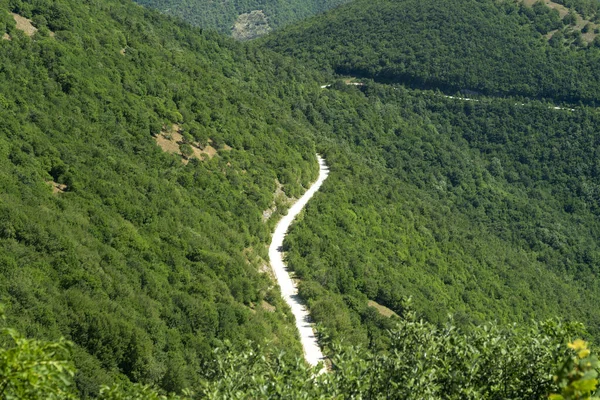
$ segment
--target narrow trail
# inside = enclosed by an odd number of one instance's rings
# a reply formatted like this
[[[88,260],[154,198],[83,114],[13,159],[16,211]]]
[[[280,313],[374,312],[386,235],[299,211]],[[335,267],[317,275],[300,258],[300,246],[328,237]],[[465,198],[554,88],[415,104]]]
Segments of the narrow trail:
[[[480,100],[471,98],[464,97],[460,97],[448,95],[440,94],[439,96],[454,100],[465,101],[480,102]],[[555,106],[549,106],[548,109],[558,110],[562,110],[571,112],[575,112],[577,109],[567,107]],[[346,85],[350,85],[363,86],[366,84],[358,82],[346,82]],[[319,88],[324,89],[332,87],[332,84],[328,84],[322,85]],[[528,104],[522,103],[515,103],[515,106],[525,106]]]
[[[302,210],[308,202],[311,197],[316,193],[329,174],[329,169],[326,164],[324,159],[317,155],[320,168],[318,179],[290,209],[287,214],[279,221],[275,229],[269,251],[270,262],[284,299],[290,307],[295,318],[297,328],[299,332],[305,360],[312,366],[316,366],[319,362],[324,360],[324,357],[315,335],[308,311],[299,298],[297,288],[295,284],[292,280],[283,261],[283,256],[282,247],[285,236],[290,226],[294,219]]]

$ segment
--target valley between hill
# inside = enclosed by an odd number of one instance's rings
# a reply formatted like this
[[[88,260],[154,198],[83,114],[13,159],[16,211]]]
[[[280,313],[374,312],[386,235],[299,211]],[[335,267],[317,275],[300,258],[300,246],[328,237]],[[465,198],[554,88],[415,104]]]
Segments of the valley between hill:
[[[275,229],[269,249],[269,256],[271,265],[285,301],[291,309],[295,319],[295,323],[299,333],[303,349],[304,357],[309,365],[315,366],[320,362],[324,362],[324,357],[316,337],[311,321],[309,313],[298,294],[297,285],[291,277],[284,262],[283,244],[287,232],[294,220],[300,213],[313,195],[317,192],[323,183],[328,178],[329,170],[324,159],[317,155],[317,159],[320,167],[318,178],[296,202],[291,206],[286,215],[281,218]]]
[[[0,331],[0,370],[0,388],[8,398],[113,399],[206,398],[210,399],[285,398],[454,399],[541,398],[576,387],[595,390],[596,344],[600,333],[600,153],[600,114],[595,107],[600,97],[600,45],[578,40],[570,22],[542,4],[529,8],[516,1],[474,0],[360,0],[244,44],[124,0],[0,0],[0,223],[0,313],[4,330]],[[275,230],[274,260],[283,253],[333,371],[323,375],[303,360],[294,317],[283,297],[294,298],[294,286],[276,284],[268,272],[268,244]],[[275,224],[286,212],[286,198],[297,198],[319,177],[328,181],[306,205],[285,236]],[[495,100],[463,101],[442,96],[466,90],[492,95]],[[373,79],[364,85],[346,82],[339,72]],[[548,104],[577,104],[573,112],[558,112]],[[316,336],[300,315],[304,339]],[[315,162],[315,152],[326,158],[330,172]],[[583,16],[590,2],[573,0]],[[554,28],[562,35],[544,36]]]

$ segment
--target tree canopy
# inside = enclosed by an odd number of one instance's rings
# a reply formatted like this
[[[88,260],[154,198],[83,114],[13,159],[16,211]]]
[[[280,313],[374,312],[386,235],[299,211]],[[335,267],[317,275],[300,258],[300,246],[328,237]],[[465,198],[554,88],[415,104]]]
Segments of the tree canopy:
[[[300,398],[389,397],[412,398],[534,398],[552,392],[566,397],[587,386],[597,365],[578,338],[594,343],[599,337],[599,236],[598,110],[586,104],[561,108],[536,96],[593,104],[597,98],[594,48],[553,46],[539,33],[563,22],[540,5],[532,16],[517,4],[462,0],[442,13],[438,2],[373,2],[382,12],[361,1],[257,43],[241,43],[124,0],[0,0],[0,251],[0,301],[6,304],[7,331],[2,340],[2,363],[34,366],[9,384],[14,397],[36,388],[20,384],[41,373],[39,388],[83,398],[155,398],[170,393],[218,398],[283,397],[296,392]],[[283,246],[336,373],[319,376],[302,364],[294,323],[269,272],[266,248],[276,221],[317,176],[316,151],[325,157],[332,173],[292,229]],[[368,79],[355,86],[334,72],[347,71],[407,85],[382,84]],[[458,88],[480,91],[469,101],[443,94]],[[325,20],[332,24],[317,37],[315,28]],[[28,350],[46,369],[27,363]],[[446,41],[426,24],[437,21]],[[461,22],[470,6],[474,10],[466,25]],[[302,31],[292,49],[290,33]],[[351,13],[356,4],[365,6],[360,15]],[[539,76],[538,65],[551,75]],[[487,33],[474,41],[473,32]],[[396,385],[390,395],[386,382]]]
[[[381,82],[402,83],[413,87],[438,89],[452,93],[462,90],[497,95],[514,95],[546,98],[576,103],[580,101],[594,105],[600,96],[600,81],[597,74],[600,57],[600,40],[589,44],[570,36],[581,35],[566,29],[549,42],[547,36],[570,22],[559,17],[559,13],[540,2],[531,8],[518,1],[475,0],[425,1],[358,0],[321,15],[284,29],[266,38],[265,45],[278,51],[308,61],[316,67],[329,69],[342,74],[371,78]]]

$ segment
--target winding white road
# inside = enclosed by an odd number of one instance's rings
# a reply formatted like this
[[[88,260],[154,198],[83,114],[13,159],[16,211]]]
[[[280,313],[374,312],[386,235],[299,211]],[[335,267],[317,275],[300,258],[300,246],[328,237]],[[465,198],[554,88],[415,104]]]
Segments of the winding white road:
[[[318,179],[290,209],[287,214],[279,221],[276,227],[269,250],[269,256],[271,265],[278,283],[281,289],[282,296],[291,309],[296,321],[296,326],[299,331],[305,359],[312,366],[316,366],[319,362],[324,360],[323,354],[316,337],[310,319],[308,311],[305,306],[301,303],[296,286],[287,271],[287,268],[283,261],[282,247],[285,236],[294,218],[298,215],[308,202],[311,197],[316,193],[329,174],[329,170],[324,159],[317,155],[320,168]]]

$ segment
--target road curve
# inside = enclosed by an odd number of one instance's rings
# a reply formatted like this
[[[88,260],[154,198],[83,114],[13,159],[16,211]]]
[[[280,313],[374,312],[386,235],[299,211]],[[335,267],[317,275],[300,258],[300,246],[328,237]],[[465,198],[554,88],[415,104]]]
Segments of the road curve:
[[[317,155],[320,168],[318,179],[290,209],[287,214],[278,223],[275,229],[269,251],[269,256],[271,265],[278,283],[281,289],[282,296],[286,302],[290,307],[295,318],[297,328],[299,332],[305,360],[312,366],[316,366],[319,362],[324,360],[324,356],[318,343],[310,319],[308,311],[299,298],[297,288],[287,271],[287,268],[283,261],[282,247],[285,236],[290,226],[294,219],[306,205],[311,197],[316,193],[329,174],[329,169],[326,164],[324,159]]]

